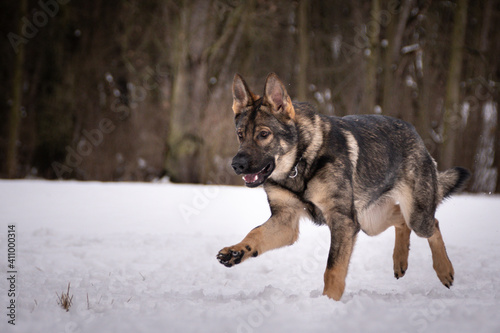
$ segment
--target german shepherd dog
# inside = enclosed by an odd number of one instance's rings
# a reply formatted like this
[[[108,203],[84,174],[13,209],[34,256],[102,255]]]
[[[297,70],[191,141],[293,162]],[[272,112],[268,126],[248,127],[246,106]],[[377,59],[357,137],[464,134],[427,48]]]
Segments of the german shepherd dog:
[[[414,231],[418,236],[427,238],[432,253],[433,267],[442,283],[449,288],[454,281],[454,269],[448,257],[435,214],[438,204],[444,199],[462,188],[470,175],[466,169],[457,167],[438,173],[436,164],[413,126],[401,120],[381,115],[355,115],[343,117],[324,116],[316,113],[310,104],[292,102],[283,84],[275,73],[270,73],[266,80],[263,97],[253,94],[241,76],[235,75],[232,89],[236,131],[240,146],[231,166],[236,173],[242,175],[247,187],[264,186],[272,214],[268,221],[254,229],[238,244],[223,249],[216,255],[221,264],[230,267],[270,250],[292,244],[298,239],[300,218],[306,216],[319,225],[327,224],[331,232],[331,242],[324,279],[324,295],[339,301],[345,289],[345,280],[354,243],[360,229],[369,235],[377,235],[391,226],[395,226],[395,243],[393,257],[395,278],[403,277],[408,267],[410,232]]]

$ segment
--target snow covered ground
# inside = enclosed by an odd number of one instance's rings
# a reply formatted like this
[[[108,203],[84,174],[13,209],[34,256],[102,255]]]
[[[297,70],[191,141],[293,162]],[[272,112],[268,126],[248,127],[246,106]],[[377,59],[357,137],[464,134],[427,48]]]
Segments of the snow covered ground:
[[[302,221],[300,240],[293,246],[270,252],[232,268],[221,266],[215,257],[220,248],[239,242],[247,232],[267,219],[270,211],[263,190],[232,187],[132,183],[54,182],[33,180],[15,181],[2,180],[0,184],[1,309],[0,332],[338,332],[500,332],[500,198],[496,196],[458,195],[443,204],[437,213],[449,256],[455,267],[455,282],[450,291],[442,286],[432,268],[431,254],[426,241],[412,234],[409,268],[404,278],[397,280],[393,277],[392,258],[394,235],[392,228],[377,237],[359,235],[348,274],[346,291],[340,303],[321,296],[329,242],[329,229]],[[9,288],[7,237],[8,225],[15,225],[16,313],[15,326],[8,324]],[[69,282],[73,305],[67,312],[58,306],[58,298],[67,288]]]

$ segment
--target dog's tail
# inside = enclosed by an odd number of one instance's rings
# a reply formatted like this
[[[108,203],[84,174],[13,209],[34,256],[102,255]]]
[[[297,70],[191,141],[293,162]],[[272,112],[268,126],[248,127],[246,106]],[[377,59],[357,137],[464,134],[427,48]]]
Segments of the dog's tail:
[[[467,181],[470,177],[470,173],[467,169],[459,167],[455,167],[442,172],[438,172],[438,183],[440,201],[463,189]]]

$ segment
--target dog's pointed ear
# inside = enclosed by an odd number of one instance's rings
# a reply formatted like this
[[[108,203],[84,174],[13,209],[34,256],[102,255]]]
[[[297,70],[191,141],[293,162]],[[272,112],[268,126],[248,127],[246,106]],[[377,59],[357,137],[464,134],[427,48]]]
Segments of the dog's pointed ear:
[[[265,85],[264,94],[264,98],[267,103],[272,107],[273,112],[278,113],[284,115],[293,120],[295,119],[295,111],[291,99],[288,94],[285,87],[281,81],[275,73],[270,73],[267,77]]]
[[[232,108],[235,114],[236,115],[240,113],[248,106],[253,104],[254,99],[256,96],[252,94],[242,76],[238,74],[235,74],[233,82],[232,90],[233,96],[233,104]]]

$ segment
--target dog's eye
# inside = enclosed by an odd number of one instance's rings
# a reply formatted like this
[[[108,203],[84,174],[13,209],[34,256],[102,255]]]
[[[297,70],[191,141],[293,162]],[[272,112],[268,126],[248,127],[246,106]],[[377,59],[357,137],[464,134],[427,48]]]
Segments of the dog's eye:
[[[263,138],[267,138],[269,136],[270,132],[266,131],[261,131],[259,134],[260,137]]]
[[[238,130],[237,135],[238,139],[242,140],[243,138],[243,133],[239,131]]]

